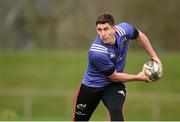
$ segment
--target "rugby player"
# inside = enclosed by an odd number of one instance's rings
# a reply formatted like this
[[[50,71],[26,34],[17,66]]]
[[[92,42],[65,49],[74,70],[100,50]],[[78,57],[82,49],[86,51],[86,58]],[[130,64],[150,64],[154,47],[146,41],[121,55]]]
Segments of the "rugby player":
[[[88,52],[88,65],[78,92],[75,107],[73,119],[75,121],[88,121],[101,100],[109,112],[110,117],[111,121],[124,121],[123,111],[123,107],[126,95],[125,83],[131,81],[136,81],[153,82],[148,79],[143,70],[136,74],[129,74],[123,72],[125,65],[126,61],[126,57],[128,46],[130,40],[136,40],[139,45],[146,51],[150,58],[158,63],[162,66],[161,62],[151,45],[149,40],[145,34],[131,25],[127,23],[120,23],[115,25],[114,17],[109,13],[105,13],[99,16],[98,15],[96,22],[96,26],[97,36],[93,42]]]

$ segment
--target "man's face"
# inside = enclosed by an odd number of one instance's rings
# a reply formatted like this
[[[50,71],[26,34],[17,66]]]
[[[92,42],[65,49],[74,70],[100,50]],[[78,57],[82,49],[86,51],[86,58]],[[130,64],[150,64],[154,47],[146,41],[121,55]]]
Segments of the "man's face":
[[[114,36],[115,32],[114,26],[113,28],[110,24],[109,26],[109,23],[104,23],[106,24],[97,24],[96,29],[97,33],[102,41],[104,42],[102,43],[109,44],[114,44],[115,40],[115,34]]]

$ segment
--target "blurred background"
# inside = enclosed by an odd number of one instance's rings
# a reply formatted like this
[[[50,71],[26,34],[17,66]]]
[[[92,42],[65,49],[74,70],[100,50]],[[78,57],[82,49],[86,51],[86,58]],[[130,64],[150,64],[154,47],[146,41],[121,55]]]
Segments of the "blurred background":
[[[133,120],[137,121],[142,120],[180,120],[180,69],[180,13],[180,0],[175,0],[171,1],[157,0],[103,0],[0,0],[0,120],[72,120],[76,92],[81,81],[87,65],[87,52],[92,40],[96,37],[95,28],[95,22],[98,15],[105,12],[109,12],[113,14],[117,24],[120,22],[128,22],[145,33],[149,38],[155,50],[161,59],[164,66],[164,76],[157,82],[150,84],[139,82],[127,83],[127,97],[125,105],[125,116],[126,120]],[[126,67],[125,71],[129,73],[136,73],[141,70],[142,66],[149,58],[143,50],[141,50],[135,41],[131,41],[128,54]],[[90,120],[109,120],[108,114],[106,109],[101,102]]]

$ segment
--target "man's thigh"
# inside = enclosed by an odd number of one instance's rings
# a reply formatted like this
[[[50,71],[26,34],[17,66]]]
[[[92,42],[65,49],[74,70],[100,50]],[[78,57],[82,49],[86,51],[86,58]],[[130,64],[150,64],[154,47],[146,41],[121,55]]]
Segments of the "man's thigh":
[[[81,85],[79,91],[77,95],[76,103],[75,107],[74,116],[74,121],[81,121],[79,120],[87,121],[89,120],[92,114],[96,108],[99,103],[101,99],[101,90],[95,88],[91,88],[86,86],[82,84]]]
[[[102,99],[104,104],[108,110],[110,114],[111,120],[116,121],[120,120],[122,121],[124,120],[123,113],[123,107],[126,96],[126,93],[125,86],[121,84],[116,83],[118,84],[113,84],[107,87],[104,92],[103,94],[103,98]]]

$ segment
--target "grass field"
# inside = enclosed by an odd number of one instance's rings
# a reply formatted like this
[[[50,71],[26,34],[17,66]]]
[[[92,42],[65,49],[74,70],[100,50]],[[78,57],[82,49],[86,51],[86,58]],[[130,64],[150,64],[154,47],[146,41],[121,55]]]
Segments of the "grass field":
[[[25,90],[34,91],[48,91],[53,89],[63,91],[65,95],[67,91],[73,91],[77,90],[79,84],[84,74],[87,62],[87,51],[38,51],[34,52],[2,51],[0,53],[0,89],[4,89],[4,92],[9,92],[10,89],[22,90],[23,93]],[[23,97],[19,96],[5,95],[1,94],[0,99],[0,120],[71,120],[70,116],[71,117],[73,109],[73,100],[74,96],[68,98],[71,104],[69,108],[70,113],[66,117],[66,110],[67,99],[62,97],[40,96],[33,97],[31,105],[31,116],[27,119],[24,112],[24,108]],[[146,94],[147,93],[164,94],[162,95],[171,94],[173,98],[175,96],[179,98],[178,94],[180,94],[180,87],[179,83],[180,79],[180,56],[178,52],[169,53],[167,52],[161,52],[159,55],[163,63],[164,67],[164,76],[157,82],[150,84],[139,82],[128,83],[127,86],[128,95],[133,95],[134,92],[142,93]],[[152,101],[147,100],[148,96],[143,96],[139,99],[126,99],[125,112],[126,120],[153,120],[152,115]],[[160,110],[159,120],[180,120],[180,101],[176,100],[168,101],[170,100],[164,100],[157,103]],[[129,51],[128,54],[126,67],[125,71],[129,73],[136,73],[141,70],[142,66],[148,59],[148,58],[144,52],[133,51]],[[107,111],[101,103],[93,115],[91,120],[108,120],[108,116]]]

